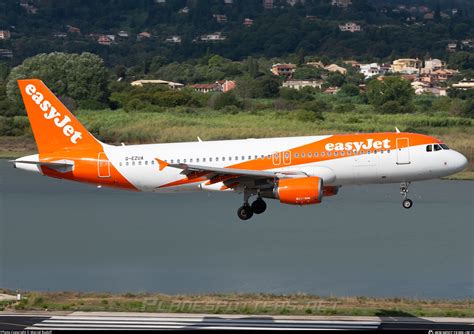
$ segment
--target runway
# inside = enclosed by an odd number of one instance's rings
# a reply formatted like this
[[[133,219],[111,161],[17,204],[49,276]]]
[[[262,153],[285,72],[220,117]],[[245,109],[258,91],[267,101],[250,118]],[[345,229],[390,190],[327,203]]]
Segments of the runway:
[[[307,316],[261,316],[239,315],[209,315],[133,313],[95,312],[75,312],[67,314],[49,314],[45,312],[39,314],[21,313],[8,314],[0,312],[0,330],[44,330],[107,329],[111,330],[118,329],[136,330],[165,329],[223,329],[276,330],[329,330],[333,329],[344,330],[468,330],[474,330],[474,318],[424,318],[392,317],[388,318],[370,317]]]

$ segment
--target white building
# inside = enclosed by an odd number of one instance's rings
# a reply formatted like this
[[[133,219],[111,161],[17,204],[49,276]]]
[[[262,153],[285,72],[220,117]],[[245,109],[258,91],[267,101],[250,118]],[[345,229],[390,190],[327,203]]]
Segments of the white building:
[[[201,41],[223,41],[227,38],[225,36],[221,36],[223,35],[219,32],[214,32],[216,33],[205,35],[203,35],[200,37]]]
[[[381,74],[381,69],[379,64],[375,63],[370,63],[372,64],[361,64],[360,67],[360,73],[362,73],[366,79],[370,78],[377,75]]]
[[[342,31],[348,31],[353,33],[356,32],[360,32],[361,30],[361,26],[353,22],[349,22],[343,25],[339,25],[339,29]]]
[[[180,36],[174,35],[176,36],[171,36],[167,38],[166,39],[165,41],[169,43],[178,43],[178,45],[182,41]]]
[[[322,81],[306,80],[289,80],[284,82],[283,81],[282,87],[295,89],[298,90],[303,89],[301,88],[308,87],[317,88],[321,89],[323,83]]]
[[[442,61],[438,59],[429,59],[431,60],[426,60],[425,63],[424,68],[421,69],[421,73],[426,74],[424,73],[428,74],[438,70],[444,69],[445,67],[445,62]]]
[[[332,0],[331,3],[331,5],[343,8],[346,8],[350,5],[352,5],[352,0]]]
[[[185,85],[183,84],[169,81],[161,80],[149,80],[141,79],[143,80],[138,80],[131,82],[131,85],[134,86],[142,86],[146,84],[163,85],[167,85],[169,88],[174,89],[179,89],[183,87]]]
[[[0,30],[0,40],[6,40],[10,38],[11,36],[10,31],[8,30]]]

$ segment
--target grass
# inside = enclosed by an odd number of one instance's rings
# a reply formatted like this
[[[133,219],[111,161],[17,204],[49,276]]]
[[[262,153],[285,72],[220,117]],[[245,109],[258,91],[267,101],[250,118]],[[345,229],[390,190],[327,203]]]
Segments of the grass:
[[[472,119],[468,118],[450,116],[441,112],[429,114],[404,114],[384,115],[366,111],[357,111],[346,113],[327,112],[323,113],[324,120],[303,121],[298,111],[278,111],[270,109],[248,112],[225,113],[205,108],[195,109],[178,107],[159,113],[128,113],[122,110],[103,110],[99,111],[81,110],[75,112],[79,119],[92,133],[105,142],[118,144],[124,142],[128,144],[145,143],[195,141],[198,136],[204,140],[292,136],[340,133],[394,131],[396,126],[402,131],[406,131],[430,134],[441,139],[453,148],[465,154],[471,162],[465,177],[474,178],[473,156],[474,129]],[[0,137],[0,157],[15,157],[32,153],[36,150],[31,134],[20,137]]]
[[[322,297],[304,294],[283,295],[263,294],[237,294],[173,295],[141,293],[112,294],[108,293],[50,292],[28,292],[23,294],[24,299],[20,302],[7,307],[20,310],[77,311],[155,312],[190,313],[235,314],[284,315],[311,315],[408,316],[414,317],[427,316],[474,317],[473,299],[453,300],[428,300],[404,298],[340,297]]]

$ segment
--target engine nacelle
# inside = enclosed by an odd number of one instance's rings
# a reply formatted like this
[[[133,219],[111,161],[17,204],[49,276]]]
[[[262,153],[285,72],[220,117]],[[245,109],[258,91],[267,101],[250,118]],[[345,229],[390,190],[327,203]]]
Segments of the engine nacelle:
[[[273,198],[279,199],[281,203],[297,205],[306,205],[319,203],[322,201],[323,193],[323,180],[318,177],[304,177],[302,178],[296,178],[280,179],[272,190],[262,191],[261,194],[262,197]]]

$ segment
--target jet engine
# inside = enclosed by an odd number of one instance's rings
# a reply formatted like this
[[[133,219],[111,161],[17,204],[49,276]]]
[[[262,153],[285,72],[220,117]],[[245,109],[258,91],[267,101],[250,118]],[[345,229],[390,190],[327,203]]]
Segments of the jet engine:
[[[323,196],[323,180],[318,177],[305,177],[301,178],[279,179],[273,189],[263,190],[259,193],[262,197],[279,199],[281,203],[297,205],[306,205],[320,203]]]

